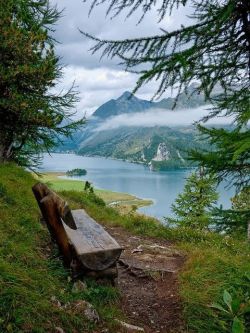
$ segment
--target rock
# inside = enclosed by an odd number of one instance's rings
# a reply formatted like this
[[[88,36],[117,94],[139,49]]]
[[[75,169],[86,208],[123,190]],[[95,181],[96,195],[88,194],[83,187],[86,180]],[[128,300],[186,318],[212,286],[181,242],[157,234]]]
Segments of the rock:
[[[54,303],[52,304],[58,307],[61,307],[61,303],[60,302],[56,297],[57,296],[52,296],[51,298],[51,302]]]
[[[78,281],[74,282],[72,289],[72,292],[75,293],[81,292],[86,290],[87,288],[87,286],[85,282],[80,280],[76,280]]]
[[[123,328],[129,333],[144,332],[145,332],[143,328],[138,326],[132,325],[125,322],[121,321],[117,319],[115,321]]]
[[[143,252],[142,245],[139,245],[139,246],[131,251],[132,254],[137,253]]]
[[[78,300],[71,304],[71,308],[76,312],[78,313],[82,313],[89,321],[94,322],[96,323],[100,321],[100,318],[97,312],[94,308],[89,302],[82,300]]]
[[[165,161],[170,159],[170,152],[168,150],[166,143],[163,142],[158,145],[156,156],[151,160],[156,161]]]
[[[65,333],[65,332],[62,328],[58,327],[55,327],[55,333]]]
[[[85,309],[84,314],[88,320],[96,323],[100,321],[100,318],[97,312],[90,303],[89,306]]]

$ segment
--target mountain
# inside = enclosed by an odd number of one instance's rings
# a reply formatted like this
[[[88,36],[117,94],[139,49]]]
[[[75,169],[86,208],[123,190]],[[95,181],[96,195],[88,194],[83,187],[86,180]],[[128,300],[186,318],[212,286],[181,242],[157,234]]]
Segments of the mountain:
[[[111,122],[124,116],[129,120],[132,116],[143,113],[154,114],[156,110],[161,109],[161,112],[170,111],[175,104],[175,110],[188,109],[192,109],[206,104],[204,96],[195,92],[195,86],[191,85],[186,92],[181,93],[177,101],[173,98],[165,98],[158,102],[149,101],[138,98],[129,92],[125,92],[117,99],[113,99],[105,103],[99,107],[88,121],[86,126],[80,131],[76,133],[73,140],[74,144],[67,141],[61,150],[73,150],[82,155],[89,156],[101,156],[126,160],[133,162],[142,163],[149,166],[153,170],[165,170],[171,168],[180,168],[192,166],[190,162],[187,158],[187,150],[194,148],[203,148],[208,146],[197,137],[197,133],[194,127],[190,126],[176,126],[171,128],[166,126],[156,126],[140,127],[140,124],[131,126],[120,126],[113,128],[105,128],[104,124],[110,124]]]
[[[79,154],[90,156],[101,156],[125,160],[149,165],[152,170],[163,170],[171,168],[188,167],[192,165],[187,159],[187,150],[195,147],[199,148],[203,148],[206,146],[198,140],[196,130],[192,127],[181,128],[155,127],[148,128],[133,127],[129,128],[121,128],[97,132],[87,140],[81,143]]]
[[[175,98],[165,98],[158,102],[154,102],[141,99],[138,98],[130,92],[126,91],[116,100],[113,99],[107,102],[102,105],[94,112],[93,116],[98,118],[99,120],[103,120],[111,117],[116,116],[123,114],[130,114],[138,112],[144,112],[150,109],[159,109],[172,110],[174,106],[176,110],[182,109],[193,108],[207,104],[203,94],[196,93],[196,84],[191,84],[187,91],[180,94],[177,101]]]
[[[115,116],[126,113],[133,113],[147,110],[153,107],[155,103],[145,100],[140,99],[135,96],[132,93],[125,91],[119,98],[115,100],[113,99],[105,103],[101,106],[94,112],[94,116],[99,118],[102,119],[106,119],[112,116]]]

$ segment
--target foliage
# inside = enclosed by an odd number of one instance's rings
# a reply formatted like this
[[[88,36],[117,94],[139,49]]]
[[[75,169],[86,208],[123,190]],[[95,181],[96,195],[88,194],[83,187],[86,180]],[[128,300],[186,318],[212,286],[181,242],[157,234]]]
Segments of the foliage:
[[[157,7],[160,21],[175,10],[178,14],[179,7],[184,6],[191,9],[189,25],[170,31],[163,30],[157,35],[121,40],[102,40],[87,33],[83,34],[94,41],[93,53],[101,51],[102,56],[119,57],[126,69],[140,74],[134,91],[152,80],[158,82],[158,88],[154,96],[160,97],[169,87],[174,88],[178,87],[178,94],[189,86],[194,80],[198,82],[197,91],[204,93],[206,100],[214,105],[206,119],[220,115],[231,116],[236,126],[235,131],[218,131],[214,128],[204,130],[214,144],[218,144],[219,157],[209,152],[199,153],[195,152],[193,159],[198,161],[210,172],[218,172],[220,180],[224,175],[229,176],[233,173],[233,183],[238,186],[246,185],[250,177],[246,177],[250,170],[249,159],[249,128],[245,127],[250,118],[250,24],[250,0],[227,0],[223,1],[213,0],[163,0],[162,2],[142,0],[112,0],[108,7],[107,14],[113,12],[115,16],[126,9],[130,17],[138,8],[142,9],[142,20],[153,7]],[[107,3],[108,0],[99,1],[94,0],[91,7],[91,12],[96,5]],[[214,90],[218,90],[215,97]],[[231,143],[228,148],[227,142]]]
[[[200,229],[206,229],[211,223],[211,209],[218,199],[218,195],[216,191],[216,182],[214,178],[210,175],[206,175],[202,169],[200,169],[190,175],[186,182],[183,192],[177,198],[175,202],[172,206],[172,210],[176,216],[175,218],[166,218],[167,222],[172,224],[177,225],[192,227]]]
[[[74,113],[70,110],[78,98],[73,87],[68,91],[60,93],[56,92],[56,84],[62,73],[59,58],[55,55],[54,48],[55,42],[51,35],[51,31],[60,14],[56,8],[52,8],[48,0],[9,0],[5,1],[1,0],[0,13],[0,74],[1,78],[0,89],[0,161],[7,160],[13,160],[24,166],[32,166],[37,164],[39,160],[39,153],[50,150],[60,139],[61,135],[69,136],[76,127],[80,126],[82,121],[72,122],[71,118]]]
[[[195,165],[192,163],[191,165],[187,160],[175,159],[170,159],[172,160],[156,161],[152,160],[152,161],[150,164],[152,170],[155,171],[165,171],[175,169],[182,169],[189,168]]]
[[[221,232],[222,231],[229,233],[235,232],[242,233],[246,233],[250,219],[250,190],[249,186],[244,188],[236,195],[231,199],[232,203],[232,208],[225,210],[222,207],[213,209],[213,220],[217,230]]]
[[[90,182],[88,181],[86,181],[84,187],[84,191],[87,193],[93,194],[94,193],[94,189]]]
[[[212,173],[216,173],[218,181],[221,181],[227,177],[238,189],[242,189],[244,186],[248,186],[250,183],[250,177],[249,173],[250,169],[250,132],[248,126],[242,129],[238,127],[232,130],[220,128],[214,128],[210,129],[200,126],[198,126],[203,140],[210,143],[214,148],[213,150],[199,151],[196,149],[192,149],[192,159],[199,162],[201,166],[205,167],[209,165],[209,171]],[[250,103],[249,108],[250,110]]]
[[[214,303],[210,306],[218,311],[227,318],[222,320],[226,322],[227,324],[227,321],[231,322],[231,333],[244,333],[245,331],[245,323],[244,318],[246,314],[250,313],[250,300],[249,296],[250,296],[248,292],[242,297],[236,295],[232,296],[227,290],[224,290],[223,295],[223,302],[224,304],[222,305],[218,303]],[[248,282],[250,283],[250,279]]]
[[[249,256],[249,246],[243,241],[236,237],[227,237],[227,236],[212,242],[202,242],[195,245],[193,243],[182,245],[188,254],[188,258],[180,277],[180,283],[181,295],[184,302],[184,314],[187,321],[188,331],[200,333],[227,333],[231,332],[232,318],[225,313],[217,311],[210,306],[213,302],[224,306],[220,299],[225,289],[233,296],[233,302],[239,300],[242,305],[247,304],[250,290],[249,282],[246,278],[246,274],[250,272],[250,268],[248,260]],[[244,314],[245,324],[245,333],[249,332],[250,326],[250,318],[249,314]]]
[[[76,169],[68,170],[66,173],[66,175],[71,177],[74,176],[83,176],[87,174],[87,171],[85,169],[81,169],[77,168]]]
[[[88,196],[92,202],[94,202],[96,205],[101,206],[105,206],[105,204],[104,200],[100,198],[100,197],[95,194],[94,189],[90,182],[86,181],[85,183],[84,190],[85,193],[89,195]]]
[[[229,209],[223,209],[223,207],[218,207],[220,208],[215,207],[212,212],[214,227],[219,232],[234,233],[245,234],[247,230],[248,223],[250,218],[250,211],[239,210]]]
[[[244,211],[250,210],[250,186],[243,188],[240,193],[236,195],[236,196],[232,198],[232,208],[236,210],[246,210]]]

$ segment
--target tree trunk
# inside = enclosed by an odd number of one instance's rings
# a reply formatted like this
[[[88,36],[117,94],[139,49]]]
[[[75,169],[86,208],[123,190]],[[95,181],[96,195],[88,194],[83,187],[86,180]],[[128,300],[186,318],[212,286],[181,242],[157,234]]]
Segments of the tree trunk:
[[[3,145],[0,144],[0,163],[3,163],[4,161],[4,150],[5,150]]]
[[[7,144],[6,142],[2,141],[0,144],[0,163],[3,163],[5,161],[11,160],[11,158],[13,151],[13,144],[12,142]],[[0,140],[1,142],[1,137]]]
[[[249,219],[248,223],[247,236],[249,242],[250,240],[250,221]]]

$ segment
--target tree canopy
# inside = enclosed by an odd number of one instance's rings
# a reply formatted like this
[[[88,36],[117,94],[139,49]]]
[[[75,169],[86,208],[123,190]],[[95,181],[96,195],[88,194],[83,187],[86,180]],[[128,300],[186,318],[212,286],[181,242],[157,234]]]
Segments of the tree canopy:
[[[225,157],[228,142],[239,136],[235,145],[230,147],[230,154],[226,154],[227,160],[217,159],[216,167],[214,163],[217,153],[205,152],[201,153],[193,152],[193,159],[198,160],[208,171],[216,173],[220,179],[233,173],[233,183],[240,188],[250,182],[249,149],[250,134],[247,125],[250,117],[250,0],[201,0],[164,0],[160,1],[134,0],[113,0],[109,3],[108,12],[117,15],[126,9],[130,17],[139,7],[142,11],[141,20],[146,19],[146,15],[153,7],[157,7],[160,21],[182,6],[189,7],[192,11],[190,25],[181,27],[172,31],[161,30],[160,34],[150,37],[137,38],[122,40],[102,40],[87,33],[83,33],[94,41],[92,52],[101,52],[101,56],[119,57],[127,70],[138,73],[139,77],[134,91],[150,81],[155,79],[158,83],[158,88],[153,97],[160,97],[169,87],[173,88],[178,87],[178,92],[188,87],[194,80],[199,82],[198,91],[203,92],[207,101],[214,105],[206,120],[215,116],[231,116],[235,127],[234,131],[227,130],[223,132],[216,128],[204,130],[214,144],[219,144],[219,150]],[[100,3],[96,0],[92,4],[90,12]],[[214,89],[219,86],[218,93],[214,95]],[[109,1],[103,0],[101,4]],[[243,171],[239,171],[241,165]]]
[[[56,92],[56,84],[62,73],[58,58],[54,50],[55,41],[51,35],[52,29],[60,14],[55,8],[51,7],[48,0],[1,0],[0,13],[0,138],[0,161],[13,160],[23,165],[29,165],[36,164],[39,153],[50,150],[60,139],[61,135],[70,135],[73,130],[83,122],[72,122],[71,118],[74,113],[71,108],[77,100],[77,95],[73,87],[68,91],[60,93]]]

